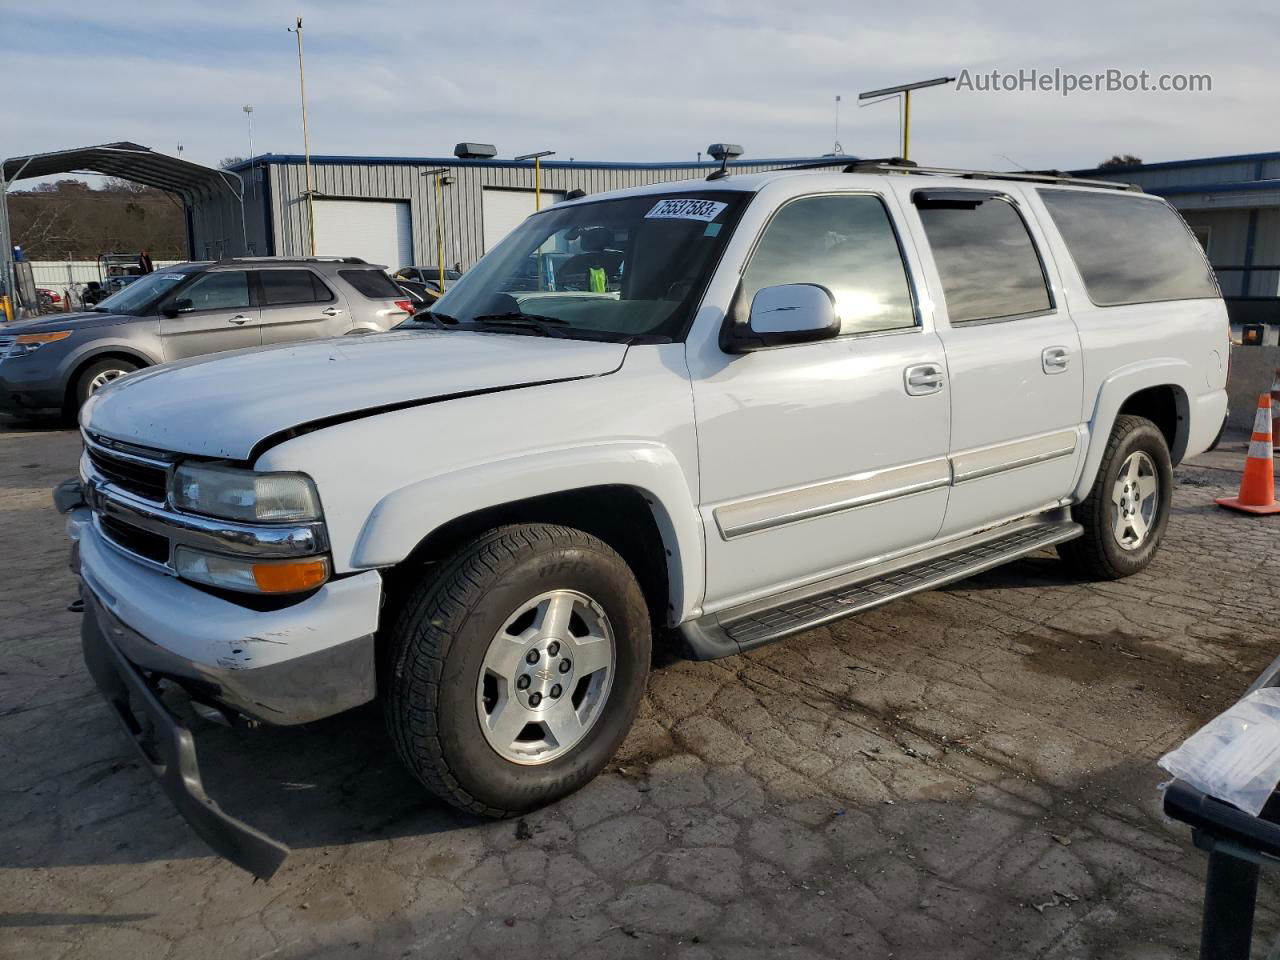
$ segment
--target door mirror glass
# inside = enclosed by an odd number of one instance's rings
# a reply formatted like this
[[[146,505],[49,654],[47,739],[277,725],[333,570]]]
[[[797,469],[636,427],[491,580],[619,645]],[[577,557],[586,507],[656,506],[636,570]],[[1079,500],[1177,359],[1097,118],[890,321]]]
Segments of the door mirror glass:
[[[836,337],[840,330],[840,323],[835,311],[833,295],[827,288],[818,284],[791,283],[764,287],[758,290],[752,300],[748,324],[748,336],[735,338],[736,352],[744,352],[765,347],[818,341]]]

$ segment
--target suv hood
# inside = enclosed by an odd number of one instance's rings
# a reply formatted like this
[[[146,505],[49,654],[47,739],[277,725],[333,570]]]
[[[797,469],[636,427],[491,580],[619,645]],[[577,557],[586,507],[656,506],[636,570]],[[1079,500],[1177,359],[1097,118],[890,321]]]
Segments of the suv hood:
[[[29,334],[52,332],[68,329],[76,330],[115,325],[140,320],[137,316],[96,312],[81,312],[77,313],[48,315],[7,325],[0,325],[0,333]]]
[[[92,396],[81,412],[81,423],[92,432],[145,447],[209,457],[246,461],[260,442],[280,432],[319,421],[348,418],[466,395],[607,374],[619,368],[627,350],[625,344],[462,331],[442,332],[414,330],[367,336],[352,336],[236,352],[152,368],[120,379]]]

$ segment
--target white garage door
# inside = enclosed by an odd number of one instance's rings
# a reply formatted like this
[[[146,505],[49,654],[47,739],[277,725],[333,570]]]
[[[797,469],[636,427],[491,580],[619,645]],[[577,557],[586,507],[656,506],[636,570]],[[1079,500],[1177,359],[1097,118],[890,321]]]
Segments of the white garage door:
[[[528,216],[535,212],[535,192],[531,190],[516,190],[484,188],[482,194],[484,248],[486,253],[495,246]],[[543,209],[563,199],[563,193],[543,190],[541,194],[541,201]]]
[[[316,251],[319,256],[353,256],[395,270],[413,263],[412,235],[409,203],[397,201],[331,200],[315,199],[314,204]]]

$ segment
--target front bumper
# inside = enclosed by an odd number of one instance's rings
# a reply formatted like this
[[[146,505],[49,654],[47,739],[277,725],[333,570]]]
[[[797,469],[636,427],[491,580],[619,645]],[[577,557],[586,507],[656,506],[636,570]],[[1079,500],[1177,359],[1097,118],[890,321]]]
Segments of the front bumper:
[[[258,877],[270,878],[288,856],[289,848],[226,813],[206,794],[201,779],[192,732],[160,699],[156,679],[147,677],[112,644],[102,625],[116,623],[90,590],[85,590],[86,614],[82,630],[84,658],[93,679],[144,762],[181,815],[214,852]]]
[[[22,412],[46,409],[60,408],[64,405],[66,385],[55,365],[30,363],[35,357],[24,357],[11,360],[0,360],[0,410],[11,412]]]
[[[55,490],[55,502],[68,516],[72,569],[80,575],[84,612],[81,635],[85,662],[98,688],[167,796],[195,831],[218,854],[259,877],[271,877],[287,856],[288,848],[225,812],[207,795],[202,782],[192,732],[161,697],[176,687],[193,699],[273,724],[296,724],[335,714],[372,699],[375,692],[374,639],[381,596],[381,578],[373,571],[329,582],[304,601],[277,611],[255,611],[207,593],[121,555],[100,534],[73,481]]]
[[[376,692],[374,642],[381,596],[381,577],[372,571],[331,581],[306,599],[278,610],[260,611],[243,607],[143,565],[120,553],[100,534],[89,511],[81,506],[70,513],[68,527],[85,591],[111,619],[100,626],[123,655],[138,668],[176,680],[197,699],[228,707],[251,718],[275,725],[301,724],[330,716],[372,700]]]

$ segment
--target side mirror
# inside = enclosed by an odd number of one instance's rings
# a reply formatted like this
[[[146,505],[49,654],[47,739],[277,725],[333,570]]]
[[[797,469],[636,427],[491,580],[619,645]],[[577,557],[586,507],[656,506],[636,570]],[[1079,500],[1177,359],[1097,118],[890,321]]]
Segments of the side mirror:
[[[725,345],[729,352],[742,353],[769,347],[819,341],[833,338],[839,334],[840,323],[834,309],[834,298],[827,288],[818,284],[796,283],[770,286],[759,289],[752,299],[747,330],[733,335]]]
[[[179,314],[192,311],[194,309],[192,300],[188,298],[182,298],[172,301],[161,310],[162,314],[168,318],[176,318]]]

